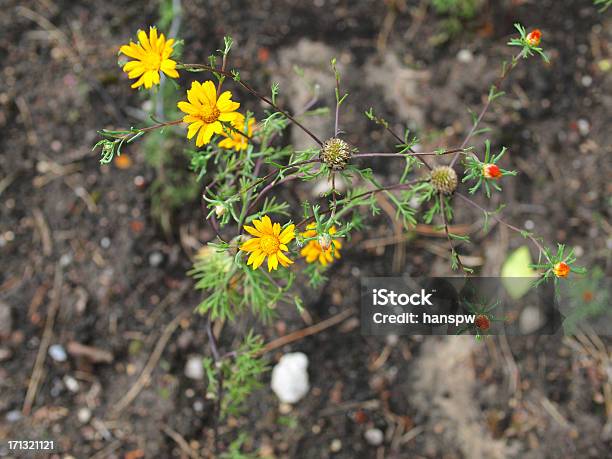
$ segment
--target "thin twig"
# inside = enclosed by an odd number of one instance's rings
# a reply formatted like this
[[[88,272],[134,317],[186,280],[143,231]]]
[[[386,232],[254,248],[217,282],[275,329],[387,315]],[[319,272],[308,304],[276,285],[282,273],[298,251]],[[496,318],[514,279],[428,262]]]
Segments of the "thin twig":
[[[487,112],[491,104],[494,99],[491,97],[487,97],[487,100],[475,122],[473,123],[472,127],[464,139],[461,145],[461,148],[464,148],[467,144],[476,131],[477,128]],[[496,92],[510,72],[516,65],[518,61],[520,54],[513,57],[511,63],[508,67],[504,69],[493,86]],[[459,156],[459,152],[457,152],[450,163],[450,167],[453,167],[457,160]]]
[[[445,211],[445,197],[443,193],[439,191],[439,196],[441,207],[441,212],[440,212],[443,222],[445,234],[451,250],[451,255],[454,260],[456,260],[460,268],[465,272],[466,272],[465,268],[461,260],[459,255],[455,249],[455,248],[450,235],[448,221]]]
[[[27,391],[22,410],[23,415],[28,416],[30,413],[37,394],[38,387],[42,379],[44,370],[44,364],[48,348],[53,335],[53,328],[56,316],[59,310],[61,303],[61,292],[63,284],[63,273],[60,263],[56,265],[53,289],[51,295],[51,302],[48,309],[45,326]]]
[[[200,459],[201,456],[192,448],[190,446],[184,438],[184,437],[164,423],[161,427],[161,430],[173,440],[174,440],[183,452],[193,459]]]
[[[531,240],[538,249],[540,253],[544,255],[548,261],[552,263],[546,252],[541,244],[537,240],[534,236],[529,233],[524,232],[524,231],[517,227],[508,223],[499,217],[494,213],[487,210],[468,197],[460,193],[455,193],[455,195],[459,197],[484,213],[491,217],[499,223],[514,231],[520,233],[518,234],[524,235]]]
[[[169,340],[181,321],[192,311],[186,310],[174,318],[166,327],[160,337],[143,370],[135,382],[129,390],[111,409],[111,417],[117,417],[139,394],[146,384],[150,381],[152,373],[156,366]]]
[[[261,350],[260,355],[271,351],[293,342],[298,341],[304,338],[321,332],[324,330],[340,323],[347,319],[348,317],[352,316],[354,312],[349,309],[347,309],[331,317],[311,326],[296,331],[276,339],[266,344],[262,351]]]

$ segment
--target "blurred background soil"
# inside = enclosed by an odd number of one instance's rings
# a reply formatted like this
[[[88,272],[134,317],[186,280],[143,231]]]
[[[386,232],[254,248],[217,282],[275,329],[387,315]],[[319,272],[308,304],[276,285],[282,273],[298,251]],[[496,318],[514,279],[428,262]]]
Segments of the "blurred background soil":
[[[145,125],[152,106],[146,93],[133,91],[117,64],[117,50],[141,28],[160,23],[160,3],[125,1],[3,0],[0,14],[0,439],[56,439],[59,458],[211,457],[212,401],[206,398],[206,378],[186,371],[187,363],[208,354],[204,318],[190,313],[200,300],[186,274],[198,245],[214,239],[202,210],[197,183],[160,194],[158,184],[179,183],[186,166],[182,133],[128,146],[122,160],[101,168],[98,153],[91,153],[99,129]],[[333,104],[330,58],[337,56],[349,98],[340,120],[348,141],[365,151],[389,151],[395,143],[362,115],[371,105],[399,131],[407,124],[420,137],[423,150],[459,144],[469,127],[468,106],[476,111],[510,49],[505,45],[516,21],[541,29],[551,65],[534,58],[520,64],[503,89],[509,94],[491,110],[493,149],[508,146],[504,167],[521,171],[486,207],[506,204],[505,219],[552,242],[574,245],[581,265],[610,271],[612,232],[610,221],[612,108],[611,12],[600,13],[589,0],[483,1],[471,18],[437,13],[428,0],[286,0],[182,1],[182,15],[173,22],[184,42],[184,62],[203,62],[229,33],[237,43],[229,65],[262,92],[274,81],[281,82],[280,104],[298,112],[309,98],[308,84],[320,85],[318,107]],[[417,457],[478,458],[610,457],[612,434],[612,366],[608,339],[494,338],[478,344],[471,337],[375,338],[361,336],[355,316],[334,327],[266,355],[273,364],[285,350],[308,354],[311,392],[293,408],[280,407],[265,378],[243,416],[229,418],[219,429],[224,446],[244,434],[243,451],[264,457],[347,458]],[[299,287],[307,312],[301,315],[292,306],[279,306],[275,320],[265,327],[251,318],[224,328],[221,345],[228,352],[252,324],[268,341],[348,309],[358,310],[360,276],[405,273],[419,277],[450,274],[446,241],[424,226],[397,242],[393,216],[384,213],[346,245],[325,286],[316,291]],[[496,275],[509,252],[526,243],[520,236],[493,225],[487,233],[481,232],[480,215],[458,201],[456,219],[475,242],[460,249],[479,274]],[[297,184],[280,191],[289,201],[315,200],[320,189]],[[379,178],[389,184],[399,177],[396,165],[386,160],[369,163]],[[323,137],[332,135],[331,117],[307,121]],[[236,88],[237,97],[260,118],[264,107]],[[312,146],[292,127],[290,140],[300,147]],[[136,385],[140,390],[130,404],[123,403],[125,394]],[[294,65],[304,69],[304,78],[295,78]],[[181,76],[184,85],[199,74]],[[35,392],[25,395],[33,378]],[[138,377],[150,370],[149,382]]]

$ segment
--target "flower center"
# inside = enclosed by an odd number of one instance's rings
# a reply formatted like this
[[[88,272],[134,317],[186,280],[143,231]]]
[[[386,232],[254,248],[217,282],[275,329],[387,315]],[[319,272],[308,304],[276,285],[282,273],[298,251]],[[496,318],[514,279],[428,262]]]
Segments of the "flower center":
[[[162,56],[158,53],[148,52],[142,60],[142,62],[148,71],[159,71],[161,66]]]
[[[203,106],[199,114],[199,116],[205,124],[210,124],[216,121],[220,117],[220,112],[216,105],[209,105],[207,106]]]
[[[263,252],[267,255],[271,255],[277,252],[280,244],[279,240],[277,236],[267,235],[260,238],[260,247]]]

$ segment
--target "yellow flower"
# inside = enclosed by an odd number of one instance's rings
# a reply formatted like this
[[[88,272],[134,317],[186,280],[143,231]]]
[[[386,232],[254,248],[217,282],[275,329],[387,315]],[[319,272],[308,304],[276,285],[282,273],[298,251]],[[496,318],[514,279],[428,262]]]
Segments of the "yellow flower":
[[[269,271],[277,269],[279,262],[283,267],[287,267],[294,262],[288,258],[283,252],[289,250],[286,244],[295,238],[294,232],[295,224],[288,225],[281,233],[281,227],[279,223],[272,223],[269,217],[266,215],[260,220],[255,219],[253,222],[254,227],[245,225],[244,229],[255,237],[250,239],[240,246],[241,251],[251,252],[246,265],[252,265],[253,270],[257,269],[263,262],[266,257],[268,258],[267,266]]]
[[[139,78],[131,87],[136,88],[144,84],[147,89],[160,82],[160,71],[172,78],[178,78],[179,74],[176,70],[176,61],[169,59],[173,52],[174,39],[170,39],[166,40],[163,33],[158,36],[156,27],[150,27],[149,36],[142,30],[138,30],[138,44],[130,41],[129,45],[122,45],[119,51],[129,57],[136,59],[128,62],[123,66],[123,71],[127,73],[129,78]]]
[[[184,123],[189,123],[187,137],[189,139],[193,138],[197,132],[196,146],[200,147],[209,142],[213,134],[220,134],[224,131],[221,122],[232,122],[240,115],[235,111],[239,108],[240,104],[231,100],[232,94],[230,91],[225,91],[217,99],[217,94],[215,86],[212,81],[207,81],[202,84],[195,81],[187,92],[188,101],[182,101],[178,102],[178,108],[186,114],[183,118]]]
[[[334,261],[334,257],[338,259],[340,258],[339,248],[342,248],[342,244],[338,239],[332,238],[330,243],[326,243],[327,248],[323,249],[320,242],[321,236],[316,240],[312,240],[308,241],[306,246],[302,248],[300,254],[305,258],[307,263],[312,263],[318,259],[319,263],[324,266]],[[307,226],[307,230],[302,233],[302,237],[309,238],[317,236],[317,233],[315,229],[316,225],[312,223]],[[333,225],[329,230],[329,234],[332,235],[336,233],[336,229]]]
[[[245,127],[245,118],[243,114],[239,114],[232,123],[232,127],[240,132],[232,131],[228,133],[226,128],[222,133],[226,138],[219,143],[220,147],[228,150],[233,148],[237,151],[245,150],[248,146],[248,140],[247,136],[251,138],[253,131],[253,126],[255,122],[255,119],[251,117]],[[242,134],[240,134],[245,132],[246,136]],[[244,131],[246,126],[246,132]]]

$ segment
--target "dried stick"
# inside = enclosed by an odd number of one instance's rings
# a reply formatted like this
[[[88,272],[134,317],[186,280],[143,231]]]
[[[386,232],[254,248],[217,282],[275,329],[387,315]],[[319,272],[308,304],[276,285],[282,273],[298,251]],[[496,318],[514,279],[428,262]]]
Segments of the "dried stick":
[[[61,304],[61,291],[63,284],[63,272],[59,262],[56,266],[51,303],[47,312],[47,316],[45,326],[27,391],[22,410],[23,415],[28,416],[30,413],[37,394],[38,387],[43,376],[44,368],[44,363],[49,345],[53,335],[53,328],[56,316]]]
[[[111,417],[116,417],[135,399],[146,384],[150,381],[151,375],[159,360],[169,340],[179,324],[191,311],[184,311],[177,316],[167,325],[159,339],[148,361],[140,375],[136,381],[125,395],[115,404],[111,410]]]

